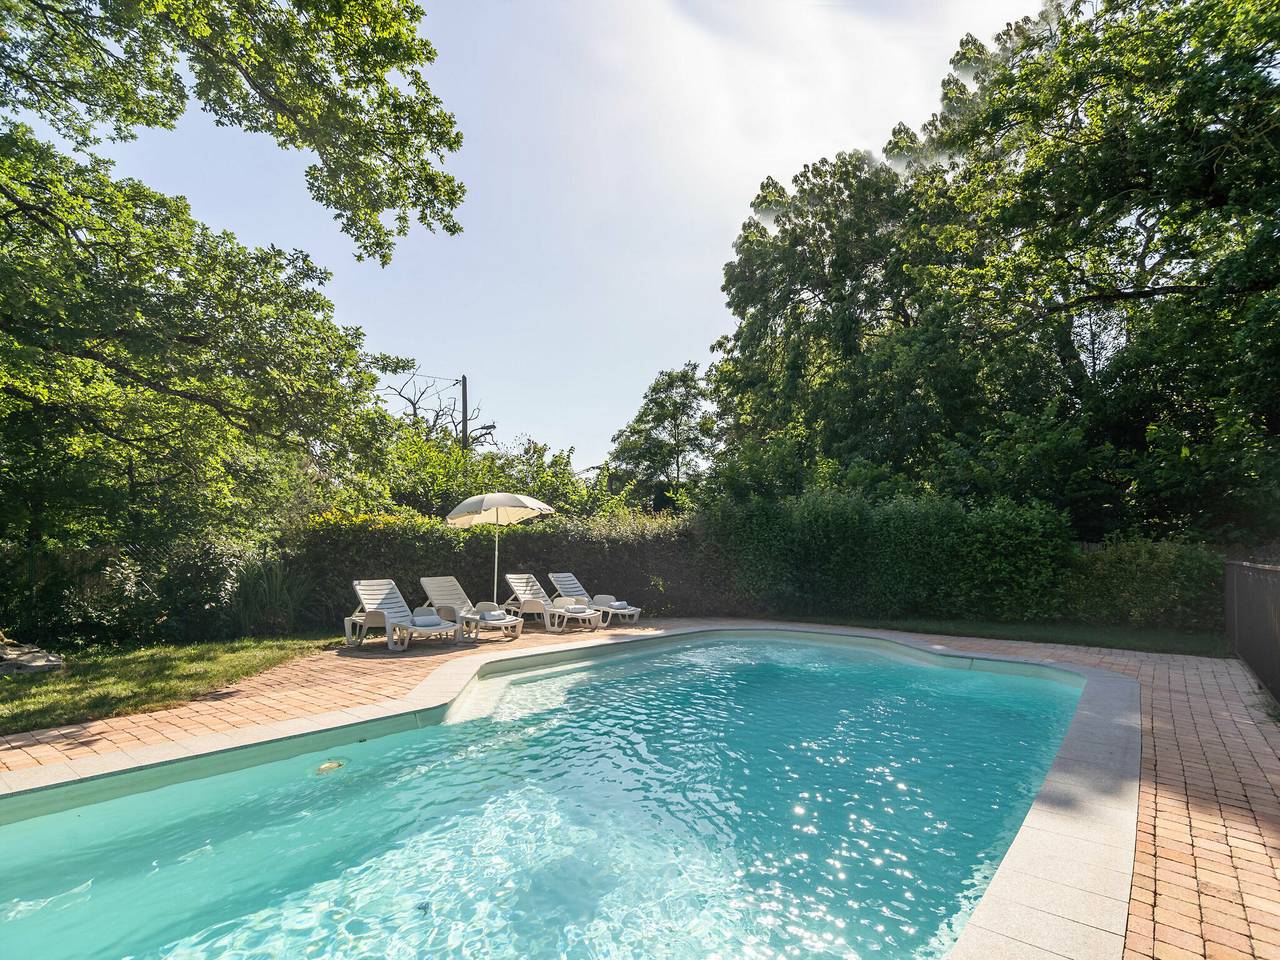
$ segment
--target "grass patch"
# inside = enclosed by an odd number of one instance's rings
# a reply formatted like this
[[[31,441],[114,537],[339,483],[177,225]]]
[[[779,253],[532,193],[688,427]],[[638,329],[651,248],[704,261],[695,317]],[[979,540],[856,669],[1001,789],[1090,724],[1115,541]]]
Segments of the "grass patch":
[[[181,704],[284,662],[336,644],[332,636],[247,639],[216,643],[152,646],[126,649],[96,648],[67,653],[63,670],[36,674],[0,677],[0,734],[14,733],[166,708]]]
[[[1232,656],[1224,635],[1210,632],[1183,632],[1170,629],[1126,626],[1096,626],[1076,624],[1020,624],[972,621],[934,620],[880,620],[857,619],[840,621],[849,625],[956,636],[967,636],[1131,650],[1147,652],[1217,657]]]

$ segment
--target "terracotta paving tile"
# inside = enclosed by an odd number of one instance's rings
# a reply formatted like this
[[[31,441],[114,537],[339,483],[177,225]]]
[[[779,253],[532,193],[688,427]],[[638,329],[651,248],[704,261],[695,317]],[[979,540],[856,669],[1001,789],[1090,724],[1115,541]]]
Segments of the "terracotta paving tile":
[[[1155,925],[1155,940],[1157,944],[1169,944],[1203,956],[1204,943],[1198,933],[1188,932],[1178,928],[1167,926],[1157,921]]]
[[[1251,951],[1251,940],[1247,933],[1242,933],[1208,924],[1203,927],[1203,936],[1207,944],[1216,944],[1229,947],[1242,953],[1247,953]]]
[[[1156,941],[1152,954],[1143,956],[1152,956],[1157,960],[1203,960],[1204,954],[1198,950],[1190,950],[1164,942]]]

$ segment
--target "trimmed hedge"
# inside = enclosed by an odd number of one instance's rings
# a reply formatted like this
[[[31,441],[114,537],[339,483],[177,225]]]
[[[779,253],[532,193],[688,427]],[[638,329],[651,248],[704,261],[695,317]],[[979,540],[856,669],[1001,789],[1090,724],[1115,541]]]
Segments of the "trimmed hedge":
[[[1222,557],[1201,545],[1127,540],[1086,547],[1073,543],[1066,517],[1048,507],[999,501],[969,510],[945,499],[902,499],[874,504],[836,491],[815,491],[790,500],[720,505],[690,517],[613,516],[587,520],[555,519],[505,528],[500,532],[501,572],[535,573],[546,587],[548,570],[572,570],[590,591],[615,593],[657,615],[767,614],[881,619],[920,618],[1018,622],[1063,621],[1157,626],[1188,630],[1221,629]],[[453,573],[476,602],[492,594],[492,528],[457,531],[434,519],[413,515],[346,516],[330,514],[318,517],[285,548],[289,566],[315,587],[315,600],[298,620],[329,627],[355,606],[350,580],[392,576],[412,606],[425,601],[418,578]]]
[[[621,513],[584,520],[560,517],[505,528],[500,532],[501,572],[532,572],[549,588],[548,571],[571,570],[591,591],[613,593],[657,616],[768,615],[844,619],[896,619],[1113,624],[1205,631],[1222,630],[1223,556],[1202,545],[1130,539],[1085,546],[1074,543],[1064,516],[1047,507],[996,502],[972,509],[944,499],[921,498],[872,503],[842,492],[817,490],[793,499],[717,505],[689,517]],[[0,590],[0,610],[13,638],[56,646],[215,640],[248,634],[279,635],[305,628],[332,630],[355,606],[352,579],[393,577],[411,606],[424,602],[420,576],[455,574],[475,602],[492,595],[492,528],[461,531],[407,510],[389,515],[320,515],[267,555],[247,557],[223,545],[184,543],[144,567],[125,553],[38,558],[42,601]],[[0,571],[30,564],[24,552],[0,548]]]
[[[1070,562],[1072,547],[1066,518],[1046,507],[1018,507],[1006,502],[967,511],[953,501],[937,499],[901,499],[872,505],[857,497],[833,491],[816,491],[782,502],[722,506],[711,516],[709,525],[721,542],[739,581],[768,613],[829,614],[887,619],[909,617],[1044,621],[1056,618],[1064,604],[1057,583]]]
[[[650,615],[729,613],[739,608],[739,599],[725,588],[725,565],[699,523],[675,517],[624,516],[586,520],[559,518],[500,529],[499,603],[510,595],[502,575],[513,572],[534,573],[549,591],[548,571],[571,571],[592,592],[614,594],[644,608]],[[493,590],[493,528],[453,530],[437,519],[414,515],[372,515],[349,517],[329,514],[318,517],[287,547],[288,562],[316,585],[315,625],[330,626],[355,606],[351,580],[393,577],[411,607],[425,602],[420,576],[456,575],[473,603],[491,598]]]
[[[1170,627],[1175,629],[1220,630],[1224,628],[1224,559],[1221,553],[1201,545],[1143,540],[1113,540],[1079,553],[1064,582],[1065,617],[1080,623]]]

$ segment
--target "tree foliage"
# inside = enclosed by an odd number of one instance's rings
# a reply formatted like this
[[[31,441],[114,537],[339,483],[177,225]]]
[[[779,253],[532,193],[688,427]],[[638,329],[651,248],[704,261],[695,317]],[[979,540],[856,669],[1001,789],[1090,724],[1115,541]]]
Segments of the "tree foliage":
[[[918,133],[902,124],[892,132],[885,163],[865,154],[844,154],[809,165],[787,187],[766,179],[725,271],[725,292],[739,325],[721,343],[711,379],[728,447],[713,488],[732,495],[796,493],[815,483],[841,485],[879,496],[929,490],[979,502],[998,496],[1043,501],[1068,511],[1079,534],[1091,537],[1122,529],[1255,539],[1280,532],[1280,229],[1280,13],[1273,4],[1219,0],[1118,0],[1056,5],[1008,27],[989,49],[970,35],[963,39],[942,88],[942,108]]]
[[[406,233],[412,219],[453,232],[460,228],[451,213],[462,200],[462,186],[438,166],[462,142],[453,121],[427,83],[424,68],[436,58],[433,46],[416,31],[425,11],[407,0],[344,0],[340,2],[233,0],[128,3],[114,0],[3,0],[0,4],[0,112],[37,116],[76,148],[89,148],[101,138],[128,139],[138,127],[173,128],[193,95],[219,124],[270,135],[282,148],[306,150],[314,157],[305,174],[313,198],[333,212],[362,254],[388,261],[396,238]]]
[[[424,71],[435,51],[416,31],[423,10],[401,0],[125,4],[86,0],[0,0],[0,556],[6,580],[3,604],[27,622],[95,621],[109,634],[127,597],[151,597],[155,626],[176,611],[163,597],[185,579],[186,555],[259,541],[319,504],[356,507],[386,501],[386,489],[363,465],[387,419],[373,395],[380,374],[406,370],[404,361],[366,353],[360,330],[337,325],[322,289],[328,275],[300,251],[249,248],[193,219],[185,202],[116,176],[94,149],[103,139],[128,140],[141,127],[173,127],[192,98],[221,124],[270,135],[282,148],[308,151],[307,186],[355,242],[357,255],[387,261],[412,220],[454,233],[462,188],[439,165],[460,142],[453,120],[427,86]],[[112,609],[61,610],[92,595],[87,576]],[[207,583],[221,582],[211,563]]]
[[[497,491],[510,491],[532,496],[556,508],[559,512],[577,516],[605,515],[623,508],[624,495],[610,493],[608,469],[585,478],[576,473],[571,462],[572,450],[552,452],[548,446],[528,440],[514,450],[464,448],[448,432],[426,433],[409,420],[398,425],[388,449],[387,471],[388,499],[393,504],[427,516],[444,517],[463,500],[478,494]]]
[[[633,494],[652,505],[669,504],[697,484],[712,448],[713,421],[707,406],[707,393],[695,363],[690,362],[677,369],[661,371],[645,392],[640,409],[630,423],[612,436],[614,446],[609,458],[610,467],[632,484]]]

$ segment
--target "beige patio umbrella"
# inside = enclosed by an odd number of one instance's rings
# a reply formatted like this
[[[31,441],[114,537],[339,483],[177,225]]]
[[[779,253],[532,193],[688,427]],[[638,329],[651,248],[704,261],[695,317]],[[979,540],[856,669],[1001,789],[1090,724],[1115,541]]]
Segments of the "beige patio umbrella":
[[[518,523],[530,518],[555,513],[554,508],[539,500],[527,496],[501,492],[478,495],[466,499],[451,511],[446,518],[446,523],[454,527],[465,528],[481,524],[494,524],[494,565],[493,598],[497,603],[498,565],[498,527]]]

